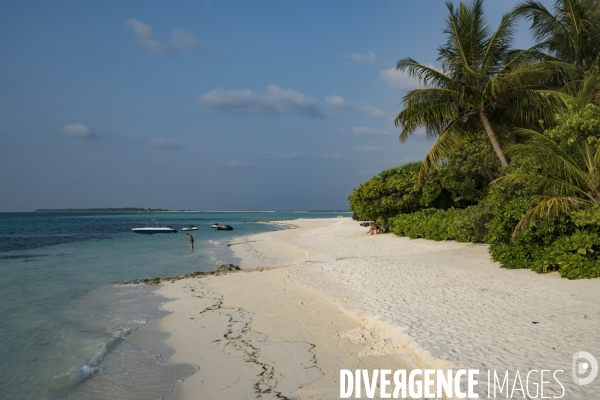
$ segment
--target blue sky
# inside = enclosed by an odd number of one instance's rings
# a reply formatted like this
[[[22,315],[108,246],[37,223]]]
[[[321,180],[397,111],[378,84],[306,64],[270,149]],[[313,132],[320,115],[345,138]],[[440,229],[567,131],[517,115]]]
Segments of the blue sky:
[[[432,144],[419,134],[402,144],[393,125],[402,97],[416,82],[394,71],[395,62],[408,56],[436,65],[437,47],[444,43],[443,24],[447,11],[443,1],[374,1],[179,1],[175,2],[143,1],[5,1],[0,20],[0,211],[29,211],[37,208],[138,207],[208,210],[284,210],[347,209],[347,196],[355,186],[385,169],[422,158]],[[487,1],[486,8],[492,26],[518,1]],[[517,47],[526,47],[531,43],[524,25],[517,39]]]

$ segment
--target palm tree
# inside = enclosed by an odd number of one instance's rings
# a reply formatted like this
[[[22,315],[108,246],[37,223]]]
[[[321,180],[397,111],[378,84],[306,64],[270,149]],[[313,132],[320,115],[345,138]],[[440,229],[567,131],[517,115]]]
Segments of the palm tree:
[[[513,173],[495,180],[493,183],[505,182],[511,185],[522,185],[532,189],[533,195],[529,197],[528,201],[531,208],[522,218],[514,230],[513,237],[521,229],[541,219],[570,215],[572,210],[593,206],[600,203],[600,147],[597,143],[592,146],[591,141],[578,139],[576,132],[570,132],[572,145],[561,146],[548,135],[525,129],[518,129],[519,133],[529,138],[524,143],[513,145],[509,149],[513,154],[521,155],[534,160],[541,166],[540,172],[536,174]],[[572,96],[565,94],[565,101],[569,103],[571,111],[575,112],[583,110],[594,101],[594,95],[599,82],[598,77],[590,73],[584,80],[579,92]]]
[[[533,131],[524,130],[520,133],[530,135],[530,139],[526,143],[517,145],[514,151],[543,161],[544,169],[539,175],[514,173],[500,178],[493,182],[506,182],[510,184],[521,184],[532,189],[534,193],[529,199],[530,210],[524,215],[516,227],[514,233],[539,220],[552,217],[567,216],[574,210],[600,203],[600,146],[594,147],[586,141],[577,144],[576,151],[571,155],[546,136]]]
[[[443,72],[409,58],[401,59],[397,64],[397,69],[419,79],[424,87],[408,92],[403,100],[404,109],[400,112],[394,122],[397,127],[401,127],[400,141],[405,142],[410,135],[424,128],[429,138],[437,136],[437,140],[424,160],[419,180],[421,186],[429,168],[441,160],[452,150],[460,146],[466,138],[474,132],[485,132],[502,166],[507,166],[507,161],[497,136],[497,132],[507,131],[514,126],[534,127],[541,121],[550,122],[560,102],[555,92],[547,86],[557,71],[566,72],[565,64],[558,61],[530,62],[533,53],[528,51],[518,52],[511,50],[515,28],[516,16],[512,13],[503,16],[499,25],[495,31],[489,30],[483,10],[483,0],[475,0],[469,6],[461,2],[456,9],[452,3],[446,3],[449,13],[444,31],[448,38],[446,44],[440,47],[438,60],[443,65]]]
[[[530,30],[537,43],[532,50],[539,50],[557,59],[573,64],[583,73],[590,70],[598,61],[600,54],[600,0],[556,0],[552,11],[548,10],[541,2],[533,0],[527,0],[518,5],[514,11],[515,15],[522,16],[528,19],[531,23]]]

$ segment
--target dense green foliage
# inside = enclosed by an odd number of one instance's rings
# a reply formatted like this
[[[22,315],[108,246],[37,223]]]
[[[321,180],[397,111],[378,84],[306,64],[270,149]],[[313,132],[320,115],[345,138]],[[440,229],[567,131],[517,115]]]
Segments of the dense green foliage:
[[[516,225],[527,206],[526,198],[515,196],[506,203],[506,197],[493,193],[483,202],[465,209],[426,209],[410,214],[403,214],[390,219],[390,227],[395,234],[413,239],[422,238],[433,240],[456,240],[460,242],[482,242],[491,243],[490,252],[494,260],[500,262],[503,267],[511,269],[529,268],[540,273],[558,271],[561,276],[572,279],[600,277],[600,207],[574,212],[569,219],[564,218],[545,220],[528,229],[518,232],[511,241],[512,228]]]
[[[455,240],[461,242],[481,242],[482,229],[485,230],[485,226],[481,226],[479,217],[481,212],[485,211],[476,205],[463,209],[457,209],[453,208],[446,210],[442,210],[430,208],[415,213],[399,215],[391,219],[390,228],[396,235],[407,236],[412,239],[418,238],[422,238],[434,240]]]
[[[537,52],[512,50],[512,46],[517,17],[514,13],[505,14],[495,31],[490,29],[483,11],[483,0],[475,0],[470,4],[461,3],[457,8],[451,3],[446,3],[449,13],[444,30],[448,41],[438,49],[438,61],[443,65],[443,72],[409,58],[400,60],[396,68],[417,78],[425,87],[409,91],[404,98],[404,107],[395,120],[395,125],[402,128],[400,138],[402,142],[419,129],[425,129],[428,136],[438,138],[422,164],[421,178],[425,177],[430,167],[450,156],[451,152],[470,140],[473,132],[485,132],[499,162],[504,166],[508,164],[502,148],[502,137],[514,127],[540,128],[540,121],[548,123],[562,105],[555,76],[563,77],[573,73],[571,65],[556,59],[548,59],[533,63],[528,62]]]
[[[429,137],[438,138],[423,163],[414,163],[386,171],[359,186],[348,198],[356,219],[377,219],[388,221],[394,234],[406,237],[479,243],[488,243],[491,256],[506,269],[528,268],[539,273],[556,272],[569,279],[600,277],[600,68],[600,0],[557,0],[552,11],[533,0],[525,1],[503,18],[496,32],[487,31],[481,0],[474,0],[469,6],[462,3],[456,8],[450,4],[446,28],[447,42],[439,50],[444,73],[410,59],[398,61],[398,68],[420,79],[426,87],[407,93],[403,108],[395,122],[402,128],[401,141],[420,128],[425,128]],[[520,17],[528,18],[536,45],[527,51],[510,50],[515,20]]]
[[[419,196],[419,192],[416,188],[416,184],[420,163],[412,163],[401,167],[384,171],[377,176],[361,184],[358,188],[354,189],[352,193],[349,197],[349,209],[354,212],[353,218],[357,220],[386,220],[390,217],[398,214],[411,212],[419,209],[418,202]]]
[[[396,215],[410,213],[426,208],[446,209],[451,207],[462,208],[475,204],[482,200],[486,195],[490,182],[498,176],[499,163],[493,155],[490,145],[485,142],[473,140],[452,152],[452,156],[442,165],[438,166],[431,170],[427,180],[427,184],[420,189],[416,187],[421,166],[420,162],[412,163],[385,171],[358,186],[348,198],[350,210],[354,211],[354,219],[359,220],[379,220],[383,222]]]

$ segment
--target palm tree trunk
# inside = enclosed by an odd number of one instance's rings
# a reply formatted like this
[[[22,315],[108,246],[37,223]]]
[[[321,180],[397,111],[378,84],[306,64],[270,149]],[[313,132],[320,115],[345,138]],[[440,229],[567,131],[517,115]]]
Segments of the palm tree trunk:
[[[502,166],[507,166],[508,164],[504,155],[497,140],[493,130],[485,112],[483,111],[479,113],[482,123],[492,145],[496,153],[500,160]]]

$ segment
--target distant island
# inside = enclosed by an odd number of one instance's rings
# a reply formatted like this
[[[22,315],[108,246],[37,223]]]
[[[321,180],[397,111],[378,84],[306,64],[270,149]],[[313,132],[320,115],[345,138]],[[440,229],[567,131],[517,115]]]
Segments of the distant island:
[[[169,211],[168,209],[152,208],[136,208],[131,207],[127,208],[96,208],[76,209],[72,208],[64,209],[37,209],[33,212],[160,212]]]

